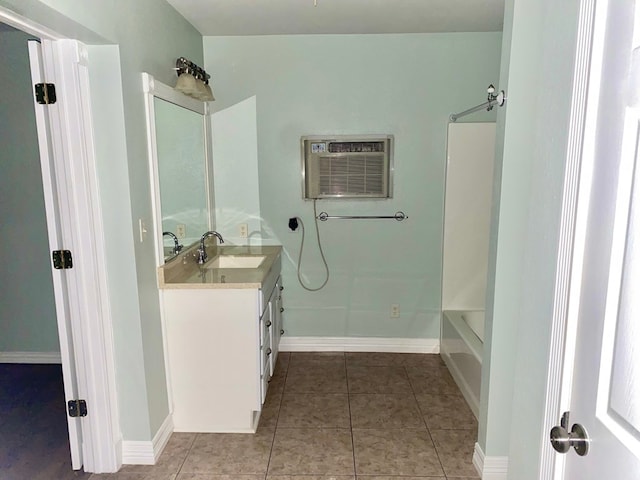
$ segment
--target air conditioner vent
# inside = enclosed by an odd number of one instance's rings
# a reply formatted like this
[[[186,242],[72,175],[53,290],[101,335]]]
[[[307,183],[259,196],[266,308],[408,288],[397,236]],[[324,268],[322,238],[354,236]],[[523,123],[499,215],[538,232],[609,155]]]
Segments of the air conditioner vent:
[[[358,142],[329,142],[329,147],[328,149],[330,153],[343,153],[366,152],[384,152],[385,142],[381,141],[377,142],[365,142],[362,141]]]
[[[329,139],[318,137],[302,137],[303,161],[303,198],[391,198],[392,150],[392,135],[365,139],[361,137],[341,137]]]

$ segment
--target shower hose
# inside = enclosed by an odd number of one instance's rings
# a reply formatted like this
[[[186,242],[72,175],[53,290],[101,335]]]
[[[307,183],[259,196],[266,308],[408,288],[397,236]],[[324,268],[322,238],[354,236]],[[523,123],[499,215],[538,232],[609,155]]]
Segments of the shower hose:
[[[298,260],[297,276],[300,284],[305,290],[313,292],[321,290],[328,282],[330,275],[327,262],[322,247],[319,232],[316,208],[316,198],[313,201],[313,209],[317,242],[326,273],[326,277],[323,283],[318,288],[313,288],[305,285],[301,276],[301,263],[303,252],[305,236],[305,230],[304,223],[300,217],[296,217],[300,223],[302,228],[302,236],[300,250]]]

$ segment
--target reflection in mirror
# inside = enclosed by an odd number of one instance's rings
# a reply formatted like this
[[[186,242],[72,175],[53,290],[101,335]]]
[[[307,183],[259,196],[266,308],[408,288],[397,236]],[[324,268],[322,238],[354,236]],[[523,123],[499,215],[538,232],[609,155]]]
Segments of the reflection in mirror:
[[[153,199],[154,207],[154,228],[156,235],[156,251],[159,265],[172,258],[183,249],[198,241],[202,233],[213,228],[213,184],[208,163],[210,148],[208,134],[209,116],[206,104],[188,97],[157,81],[147,74],[143,74],[146,96]]]
[[[192,244],[209,228],[205,159],[205,139],[202,115],[156,97],[154,101],[155,105],[155,119],[158,171],[163,232],[171,232],[178,236],[181,244]],[[174,240],[166,235],[164,245],[168,249],[174,249]]]

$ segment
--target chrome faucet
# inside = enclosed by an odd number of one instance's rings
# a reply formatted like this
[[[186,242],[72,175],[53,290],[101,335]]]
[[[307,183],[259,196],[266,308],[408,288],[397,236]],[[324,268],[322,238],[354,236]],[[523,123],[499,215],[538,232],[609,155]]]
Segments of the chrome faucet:
[[[171,252],[175,254],[179,253],[182,249],[183,247],[184,246],[179,244],[179,241],[176,235],[169,231],[165,231],[164,233],[163,231],[163,237],[165,236],[169,236],[173,238],[174,244],[173,252]]]
[[[208,258],[207,255],[205,245],[205,241],[208,237],[212,236],[216,236],[221,244],[225,243],[222,237],[218,232],[214,231],[208,231],[201,236],[200,245],[196,252],[197,262],[199,264],[204,264]]]

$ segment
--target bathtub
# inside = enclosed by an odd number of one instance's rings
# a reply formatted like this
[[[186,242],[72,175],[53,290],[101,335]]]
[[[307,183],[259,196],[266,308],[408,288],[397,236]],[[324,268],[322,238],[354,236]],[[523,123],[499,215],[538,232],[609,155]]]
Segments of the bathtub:
[[[479,408],[484,329],[484,310],[469,310],[465,311],[443,310],[440,353],[450,372],[477,419]]]

